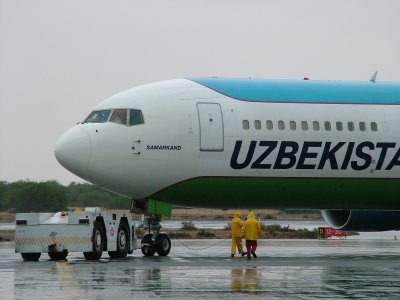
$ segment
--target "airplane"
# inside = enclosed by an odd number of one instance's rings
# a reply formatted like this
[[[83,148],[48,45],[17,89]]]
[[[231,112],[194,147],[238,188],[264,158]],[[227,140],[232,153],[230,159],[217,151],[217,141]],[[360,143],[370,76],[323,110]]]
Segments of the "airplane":
[[[245,78],[196,77],[158,82],[128,89],[101,102],[84,121],[75,125],[60,138],[55,147],[55,156],[62,166],[83,179],[104,189],[132,199],[132,210],[144,212],[150,200],[181,207],[233,208],[320,209],[326,222],[335,229],[366,231],[399,230],[400,223],[400,82],[377,82],[375,77],[369,81],[273,80]],[[149,219],[154,231],[142,238],[142,252],[146,255],[168,255],[171,245],[169,236],[159,233],[159,214],[152,214]]]

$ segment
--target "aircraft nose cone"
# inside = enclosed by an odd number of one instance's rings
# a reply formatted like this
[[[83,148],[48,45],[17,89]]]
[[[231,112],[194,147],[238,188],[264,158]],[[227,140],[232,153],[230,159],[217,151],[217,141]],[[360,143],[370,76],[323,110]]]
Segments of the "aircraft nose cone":
[[[78,127],[74,127],[69,130],[60,138],[56,144],[54,152],[56,158],[61,165],[68,170],[73,173],[82,178],[86,178],[86,172],[88,168],[89,164],[90,154],[90,138],[88,133],[83,129]]]

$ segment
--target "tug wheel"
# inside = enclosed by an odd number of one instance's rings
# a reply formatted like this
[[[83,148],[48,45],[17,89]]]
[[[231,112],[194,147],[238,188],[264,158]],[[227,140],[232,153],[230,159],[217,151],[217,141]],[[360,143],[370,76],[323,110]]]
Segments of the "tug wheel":
[[[38,261],[41,255],[41,253],[21,253],[21,255],[24,261]]]
[[[96,221],[95,221],[93,230],[92,241],[92,247],[93,251],[89,252],[85,252],[83,253],[86,260],[98,260],[101,258],[103,249],[104,248],[105,238],[105,234],[102,227],[100,222]]]
[[[108,253],[111,259],[112,258],[125,258],[127,255],[129,251],[130,246],[129,239],[129,229],[125,222],[121,222],[119,227],[117,235],[117,251],[109,251]]]

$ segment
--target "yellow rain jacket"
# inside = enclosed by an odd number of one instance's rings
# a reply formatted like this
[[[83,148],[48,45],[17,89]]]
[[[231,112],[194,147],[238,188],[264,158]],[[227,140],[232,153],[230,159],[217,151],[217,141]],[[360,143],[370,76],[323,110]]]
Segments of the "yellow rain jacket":
[[[241,237],[241,230],[244,223],[240,218],[240,216],[241,216],[239,211],[235,211],[234,213],[234,217],[231,221],[231,237],[234,238]]]
[[[256,220],[255,215],[252,211],[248,214],[247,219],[243,225],[242,230],[242,234],[246,240],[257,240],[257,239],[261,234],[261,228],[260,223]]]

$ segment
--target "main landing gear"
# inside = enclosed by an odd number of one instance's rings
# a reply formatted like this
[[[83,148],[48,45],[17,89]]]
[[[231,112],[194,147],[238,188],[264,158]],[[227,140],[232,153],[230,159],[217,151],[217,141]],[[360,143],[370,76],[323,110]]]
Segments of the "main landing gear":
[[[170,253],[171,247],[171,241],[168,235],[160,232],[161,226],[160,222],[161,220],[161,214],[168,216],[159,210],[163,204],[159,201],[153,202],[154,206],[153,211],[149,208],[149,201],[153,200],[132,200],[131,205],[131,212],[136,213],[142,214],[141,228],[148,229],[148,233],[144,235],[141,241],[141,250],[144,256],[152,256],[156,253],[160,256],[166,256]],[[146,220],[144,218],[144,214],[147,214],[148,216]]]

